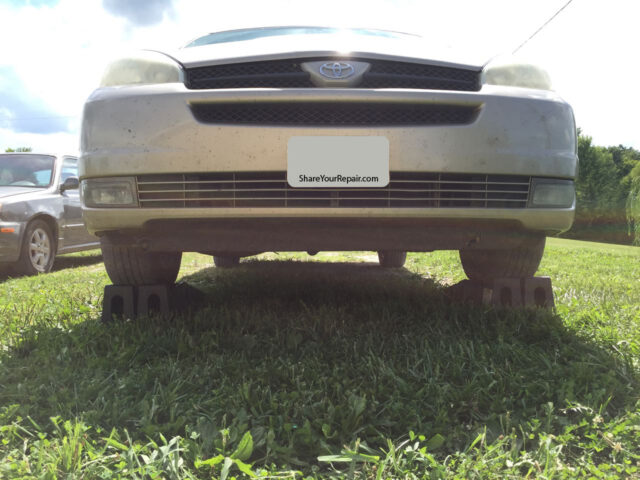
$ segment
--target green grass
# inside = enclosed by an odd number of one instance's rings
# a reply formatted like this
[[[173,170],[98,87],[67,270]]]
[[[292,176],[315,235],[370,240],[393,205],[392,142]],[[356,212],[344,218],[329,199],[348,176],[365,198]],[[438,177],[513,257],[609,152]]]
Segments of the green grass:
[[[318,254],[263,254],[230,271],[212,269],[210,257],[190,253],[183,258],[180,280],[205,293],[203,300],[178,316],[100,324],[102,289],[109,282],[96,252],[64,257],[55,272],[40,277],[0,278],[0,478],[242,478],[251,476],[277,478],[640,478],[640,249],[557,239],[550,239],[539,273],[553,277],[557,311],[496,309],[450,304],[445,287],[465,278],[455,252],[409,255],[406,269],[393,272],[378,268],[371,253]]]
[[[624,256],[635,257],[636,259],[640,259],[640,249],[636,248],[629,248],[629,246],[616,244],[589,242],[590,241],[573,240],[561,238],[547,238],[547,244],[553,247],[563,247],[571,249],[584,249],[609,253],[614,253]]]

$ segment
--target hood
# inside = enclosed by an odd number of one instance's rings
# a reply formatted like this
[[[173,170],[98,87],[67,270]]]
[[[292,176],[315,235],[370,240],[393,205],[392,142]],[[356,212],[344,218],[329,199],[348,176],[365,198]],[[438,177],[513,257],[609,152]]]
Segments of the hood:
[[[5,199],[11,197],[32,193],[45,190],[40,188],[25,187],[17,186],[0,186],[0,199]]]
[[[343,34],[288,35],[181,48],[174,51],[164,52],[188,68],[211,65],[291,58],[315,58],[336,56],[354,58],[360,57],[385,60],[398,60],[444,66],[449,66],[479,70],[489,59],[483,56],[436,45],[421,37],[409,35],[405,35],[399,38],[371,37],[347,33]]]

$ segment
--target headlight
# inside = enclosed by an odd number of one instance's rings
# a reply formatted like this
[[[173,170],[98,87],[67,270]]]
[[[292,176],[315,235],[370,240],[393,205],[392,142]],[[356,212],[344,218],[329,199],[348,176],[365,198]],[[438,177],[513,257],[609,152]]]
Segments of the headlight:
[[[133,177],[119,177],[117,178],[107,178],[84,180],[81,183],[81,189],[82,201],[84,205],[91,208],[110,207],[138,207],[136,191],[135,180]]]
[[[550,77],[544,69],[532,64],[520,62],[512,58],[500,58],[489,63],[483,71],[482,78],[483,84],[511,86],[547,90],[551,90],[552,88]]]
[[[575,199],[575,182],[568,180],[562,180],[538,178],[532,178],[530,206],[536,208],[569,208],[573,206]]]
[[[144,84],[150,84],[184,82],[184,75],[182,69],[177,63],[167,56],[157,52],[149,51],[142,51],[133,56],[118,59],[110,63],[107,67],[102,77],[100,87]]]

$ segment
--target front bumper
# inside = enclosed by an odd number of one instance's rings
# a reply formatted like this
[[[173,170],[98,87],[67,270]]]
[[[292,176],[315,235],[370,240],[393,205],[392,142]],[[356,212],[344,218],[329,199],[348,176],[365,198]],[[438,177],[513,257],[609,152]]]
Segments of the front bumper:
[[[252,219],[160,220],[148,222],[143,229],[133,229],[105,235],[103,239],[113,244],[139,247],[142,251],[193,251],[215,255],[232,255],[245,256],[266,251],[335,251],[368,250],[375,251],[394,250],[423,252],[436,250],[489,249],[516,248],[531,238],[531,233],[515,221],[458,220],[425,218],[357,218],[353,219],[335,218],[294,219],[290,218]]]
[[[18,261],[20,255],[22,234],[24,226],[22,223],[6,222],[0,222],[0,262],[14,262]]]
[[[559,209],[481,209],[461,208],[439,209],[404,209],[400,208],[386,209],[369,209],[344,208],[339,210],[328,208],[315,209],[303,208],[274,208],[241,208],[229,209],[200,208],[170,209],[104,208],[84,208],[83,212],[86,225],[90,232],[100,233],[114,231],[139,231],[145,229],[150,223],[167,220],[167,225],[183,220],[203,221],[209,219],[227,220],[240,219],[247,221],[288,218],[294,223],[316,218],[319,224],[325,218],[341,218],[346,220],[371,219],[384,225],[384,220],[401,218],[408,222],[420,222],[420,220],[431,219],[436,223],[443,220],[450,220],[458,224],[481,221],[496,225],[514,225],[523,230],[536,231],[547,235],[551,235],[569,229],[574,219],[575,208]],[[170,228],[164,233],[167,235],[176,234],[179,229]],[[260,236],[262,232],[257,226],[254,235]]]
[[[389,169],[398,172],[430,172],[505,175],[574,179],[577,169],[575,125],[571,108],[553,93],[514,88],[486,86],[479,92],[420,91],[412,90],[306,89],[188,90],[181,84],[158,85],[99,89],[91,96],[85,106],[82,129],[80,173],[81,179],[151,174],[213,172],[264,172],[287,171],[287,143],[292,136],[328,135],[385,136],[389,141]],[[447,220],[458,222],[482,221],[487,225],[514,225],[521,230],[550,234],[569,229],[575,212],[571,209],[379,208],[84,208],[85,223],[92,233],[145,230],[155,221],[222,219],[366,219]],[[249,104],[257,102],[377,102],[469,106],[479,109],[472,123],[461,125],[342,127],[258,126],[202,123],[195,119],[191,107],[195,105]]]

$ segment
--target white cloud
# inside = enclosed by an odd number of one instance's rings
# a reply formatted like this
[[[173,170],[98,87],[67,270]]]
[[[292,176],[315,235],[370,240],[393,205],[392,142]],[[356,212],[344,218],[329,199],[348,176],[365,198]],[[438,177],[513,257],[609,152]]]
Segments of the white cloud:
[[[125,19],[108,15],[102,8],[101,0],[63,0],[52,6],[14,8],[5,4],[0,4],[0,16],[3,20],[3,27],[0,31],[0,44],[8,46],[0,58],[0,67],[9,67],[15,72],[19,81],[14,87],[16,96],[28,91],[35,102],[41,101],[41,115],[31,113],[30,117],[48,117],[53,122],[71,122],[70,134],[52,136],[20,134],[6,128],[0,129],[0,149],[16,146],[32,146],[41,150],[47,150],[47,138],[50,138],[51,148],[57,151],[77,150],[79,142],[79,132],[78,127],[84,101],[96,86],[107,62],[120,51],[136,49],[152,46],[163,37],[163,27],[131,29]],[[6,122],[10,116],[13,123],[20,120],[5,112],[5,122],[0,121],[0,126],[7,127]]]
[[[11,130],[0,128],[0,153],[5,151],[6,148],[31,147],[35,153],[53,153],[70,154],[75,155],[79,154],[79,135],[77,129],[69,133],[42,134],[20,133]]]
[[[616,145],[620,143],[640,148],[640,131],[637,126],[636,112],[640,111],[640,97],[637,93],[640,67],[635,59],[637,48],[640,44],[640,34],[637,28],[637,20],[640,16],[640,3],[635,0],[613,0],[609,2],[594,0],[582,0],[574,2],[523,49],[546,65],[553,78],[556,90],[573,106],[577,122],[585,134],[593,136],[595,143],[601,145]]]
[[[23,86],[25,85],[12,67],[0,66],[0,127],[9,128],[17,132],[42,133],[50,133],[65,132],[69,131],[68,119],[57,115],[56,111],[51,109],[44,99]]]
[[[371,27],[420,32],[431,42],[472,50],[481,50],[488,56],[511,51],[564,4],[566,0],[497,0],[482,2],[471,0],[325,0],[321,2],[297,0],[240,0],[222,3],[208,0],[157,0],[147,17],[140,17],[142,7],[133,9],[129,5],[142,5],[147,3],[105,0],[113,15],[106,11],[102,0],[61,0],[51,5],[18,7],[0,4],[0,16],[3,20],[0,42],[4,47],[0,65],[14,68],[25,88],[60,116],[79,118],[84,101],[95,86],[107,62],[119,51],[146,48],[168,49],[183,45],[200,34],[217,30],[259,25],[304,24]],[[634,124],[640,101],[636,91],[638,67],[633,57],[640,40],[635,24],[640,15],[640,3],[636,0],[576,0],[522,49],[522,53],[535,58],[550,71],[556,88],[574,107],[578,123],[599,144],[625,144],[640,148],[640,134]],[[0,130],[0,147],[7,142],[6,132]]]
[[[173,0],[146,0],[142,1],[128,0],[103,0],[103,5],[106,11],[112,14],[126,19],[134,25],[145,26],[161,23],[165,16],[173,13]]]

